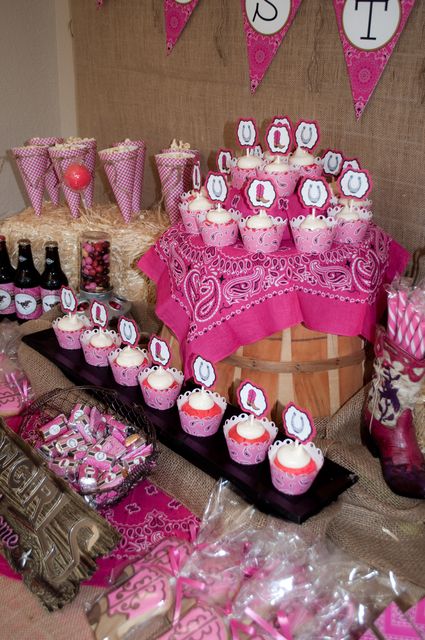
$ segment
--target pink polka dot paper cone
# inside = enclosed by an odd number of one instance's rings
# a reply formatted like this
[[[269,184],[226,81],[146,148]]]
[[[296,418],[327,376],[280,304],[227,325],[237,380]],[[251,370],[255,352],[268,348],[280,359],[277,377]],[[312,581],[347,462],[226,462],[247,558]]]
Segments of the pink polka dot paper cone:
[[[280,246],[288,221],[278,217],[273,219],[273,227],[266,229],[254,229],[247,227],[247,222],[250,218],[242,218],[239,222],[239,228],[243,244],[246,250],[253,253],[261,252],[267,254],[278,250]]]
[[[113,351],[108,357],[114,379],[119,384],[123,386],[138,387],[138,376],[141,371],[148,366],[149,362],[148,353],[145,349],[141,349],[137,347],[135,349],[143,355],[144,359],[140,365],[126,367],[121,365],[116,362],[118,356],[121,352],[121,349]]]
[[[227,406],[227,402],[225,398],[214,392],[207,390],[204,392],[211,396],[214,401],[220,408],[220,413],[214,416],[207,418],[201,418],[196,416],[192,416],[181,409],[187,403],[192,392],[188,391],[178,397],[177,404],[182,430],[191,435],[198,437],[207,437],[216,433],[219,428],[225,411]],[[195,393],[200,392],[200,390],[195,390]]]
[[[53,329],[59,344],[61,348],[69,350],[77,350],[81,349],[81,345],[80,338],[84,331],[87,330],[90,325],[89,319],[85,316],[80,315],[80,318],[84,324],[83,328],[73,331],[65,331],[59,328],[58,325],[60,318],[55,319],[52,324]]]
[[[358,244],[363,240],[368,230],[372,216],[372,214],[369,210],[361,208],[356,208],[355,211],[359,217],[359,219],[350,221],[336,218],[337,222],[334,241],[346,244]],[[342,209],[341,205],[328,209],[328,215],[333,216],[337,214]]]
[[[185,200],[179,203],[179,210],[185,229],[189,234],[196,235],[200,234],[199,225],[199,215],[206,212],[204,212],[193,210],[189,210],[188,205],[189,201]]]
[[[258,419],[263,425],[269,434],[269,440],[261,443],[241,443],[236,441],[229,435],[229,431],[237,424],[250,418],[251,417],[243,413],[237,416],[233,416],[225,422],[223,429],[230,458],[237,463],[245,465],[252,465],[262,463],[266,458],[269,447],[276,437],[278,432],[277,426],[266,418]]]
[[[277,441],[269,447],[268,455],[270,464],[271,477],[273,486],[279,491],[288,495],[300,495],[306,492],[310,488],[323,465],[324,461],[324,457],[322,451],[311,442],[305,445],[303,445],[312,459],[313,459],[316,465],[316,469],[312,472],[304,474],[292,474],[281,469],[276,466],[275,461],[278,449],[283,445],[293,444],[293,441],[289,439],[282,441]]]
[[[204,215],[198,218],[202,238],[205,244],[209,246],[222,247],[234,245],[238,241],[239,231],[237,222],[235,218],[225,224],[219,224],[206,220]]]
[[[80,338],[81,344],[86,362],[92,366],[103,367],[107,367],[109,364],[109,355],[117,349],[121,345],[121,340],[115,331],[109,329],[106,333],[113,339],[113,345],[106,347],[96,347],[90,344],[90,341],[92,337],[100,332],[100,330],[96,328],[84,331]]]
[[[50,199],[55,206],[59,206],[60,196],[60,182],[50,157],[48,154],[48,165],[45,176],[45,186]],[[27,141],[27,145],[32,145],[49,147],[63,142],[63,138],[59,137],[33,137]]]
[[[132,207],[133,213],[139,213],[141,210],[141,202],[143,186],[146,151],[146,143],[142,140],[125,140],[125,141],[114,143],[113,146],[118,146],[126,144],[137,147],[137,157],[135,171],[133,191],[132,202]]]
[[[277,194],[279,198],[284,197],[288,197],[294,193],[300,174],[298,168],[289,167],[289,170],[284,172],[274,172],[270,173],[263,170],[257,170],[257,176],[259,180],[270,180],[274,186]]]
[[[87,165],[87,149],[80,145],[76,145],[71,147],[50,147],[48,151],[56,172],[60,180],[65,198],[71,212],[71,216],[75,219],[80,217],[81,193],[68,187],[63,180],[63,176],[69,166],[74,163]]]
[[[45,177],[49,162],[47,147],[37,146],[12,148],[12,152],[15,158],[26,189],[27,193],[36,216],[40,216],[42,211],[42,207],[45,184]]]
[[[237,189],[242,190],[246,184],[249,180],[256,177],[257,172],[257,168],[247,169],[241,168],[237,166],[232,166],[230,172],[232,188],[233,187]]]
[[[193,168],[196,158],[195,154],[192,152],[177,151],[163,154],[156,154],[155,159],[161,183],[165,206],[166,211],[170,219],[171,225],[175,224],[181,220],[179,205],[182,195],[190,189],[192,185],[192,176]]]
[[[326,222],[326,228],[312,230],[300,228],[300,226],[305,219],[305,216],[299,216],[290,220],[291,229],[295,245],[298,251],[309,254],[321,253],[330,249],[334,240],[336,228],[336,220],[333,218],[324,218],[324,216],[316,216]]]
[[[138,377],[139,383],[145,403],[152,408],[160,410],[165,410],[173,407],[180,393],[184,378],[183,373],[174,368],[169,368],[165,369],[173,376],[176,384],[169,389],[161,390],[151,388],[145,383],[150,373],[158,369],[156,365],[152,367],[142,370]]]
[[[112,189],[122,216],[126,224],[130,223],[133,209],[133,193],[138,151],[136,146],[132,145],[127,147],[119,147],[107,149],[99,151],[99,156]]]

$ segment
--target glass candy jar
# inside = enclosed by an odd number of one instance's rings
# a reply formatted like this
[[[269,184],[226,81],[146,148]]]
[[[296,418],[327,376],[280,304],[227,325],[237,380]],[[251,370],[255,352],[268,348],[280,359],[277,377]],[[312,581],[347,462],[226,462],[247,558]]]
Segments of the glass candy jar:
[[[106,234],[84,234],[80,240],[80,290],[90,293],[101,293],[110,291],[111,287],[110,282],[110,237]]]

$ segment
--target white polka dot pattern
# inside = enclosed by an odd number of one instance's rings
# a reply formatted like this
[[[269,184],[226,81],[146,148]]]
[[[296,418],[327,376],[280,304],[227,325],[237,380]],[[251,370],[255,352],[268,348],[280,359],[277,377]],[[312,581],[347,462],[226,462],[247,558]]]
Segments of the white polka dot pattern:
[[[129,149],[119,152],[112,152],[107,150],[99,151],[99,157],[103,164],[109,182],[111,186],[119,208],[126,224],[131,222],[133,193],[135,175],[138,149]]]

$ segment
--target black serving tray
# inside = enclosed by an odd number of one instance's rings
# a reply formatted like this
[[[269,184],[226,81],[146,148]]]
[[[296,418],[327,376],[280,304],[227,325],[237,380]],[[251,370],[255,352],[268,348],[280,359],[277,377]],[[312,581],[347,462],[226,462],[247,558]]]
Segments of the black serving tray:
[[[65,350],[60,347],[52,328],[22,337],[23,342],[57,365],[72,382],[79,385],[94,385],[118,391],[123,402],[135,403],[143,409],[155,427],[159,441],[214,478],[225,478],[232,482],[246,498],[264,512],[300,524],[312,516],[317,514],[357,481],[357,477],[348,470],[327,458],[311,488],[302,496],[287,496],[277,491],[272,485],[268,460],[258,465],[240,465],[230,459],[222,429],[214,435],[206,438],[196,438],[185,433],[181,428],[177,408],[161,411],[150,408],[145,404],[139,387],[124,387],[116,383],[109,367],[94,367],[86,363],[82,350]],[[233,405],[228,405],[224,419],[241,412],[239,408]]]

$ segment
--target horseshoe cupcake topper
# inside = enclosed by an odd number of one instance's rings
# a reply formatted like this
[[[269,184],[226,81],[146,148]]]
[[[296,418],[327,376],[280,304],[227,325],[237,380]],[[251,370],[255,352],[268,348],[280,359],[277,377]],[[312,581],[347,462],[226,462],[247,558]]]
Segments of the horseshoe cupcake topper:
[[[301,409],[293,403],[289,403],[284,410],[282,414],[283,424],[283,428],[288,436],[304,444],[305,444],[313,440],[316,435],[316,429],[311,414],[305,409]]]
[[[257,130],[256,121],[253,119],[239,119],[237,127],[237,138],[240,146],[246,148],[251,148],[255,146],[257,142]]]
[[[350,168],[357,170],[361,170],[361,166],[359,160],[356,158],[346,158],[343,163],[342,166],[341,171],[342,173],[345,169]]]
[[[202,387],[210,388],[215,384],[217,375],[213,364],[200,356],[198,356],[194,359],[192,367],[194,380]]]
[[[223,174],[230,174],[230,172],[233,160],[233,154],[231,150],[221,148],[217,153],[217,167],[219,172]]]
[[[322,210],[326,208],[331,200],[332,194],[328,185],[324,178],[318,178],[314,179],[310,178],[303,178],[298,189],[298,194],[301,201],[305,207]]]
[[[118,321],[118,331],[121,337],[122,343],[129,346],[134,347],[138,344],[140,338],[140,334],[136,322],[123,316],[121,316]]]
[[[284,124],[277,124],[273,123],[269,125],[266,134],[266,143],[269,149],[272,154],[287,155],[290,151],[293,142],[292,133],[288,125]]]
[[[221,173],[213,172],[208,172],[205,182],[205,186],[209,197],[212,201],[222,203],[226,200],[228,192],[228,188],[227,183],[225,177]]]
[[[108,312],[106,306],[102,303],[96,300],[91,303],[90,310],[90,316],[93,324],[103,329],[107,326],[108,320]]]
[[[268,409],[268,400],[265,391],[261,387],[254,385],[250,380],[244,380],[237,389],[237,396],[240,407],[247,413],[260,417],[266,413]]]
[[[344,160],[344,158],[341,152],[336,150],[327,149],[322,156],[322,161],[323,171],[325,175],[334,177],[339,175],[342,168],[342,164]]]
[[[318,144],[320,135],[320,130],[319,125],[317,121],[299,120],[296,125],[295,136],[297,146],[305,149],[312,150]]]
[[[199,191],[201,187],[201,178],[200,163],[198,162],[194,164],[192,172],[192,178],[193,188],[195,191]]]
[[[245,192],[246,197],[250,205],[254,208],[264,208],[268,209],[273,206],[276,199],[276,192],[272,182],[268,180],[261,180],[254,178],[248,182]]]
[[[68,313],[70,314],[75,313],[78,303],[75,293],[71,287],[62,286],[60,292],[60,303],[63,313]]]
[[[366,170],[358,170],[347,168],[342,173],[338,181],[339,186],[341,191],[344,196],[350,199],[361,200],[367,196],[371,190],[373,185],[369,172]]]
[[[152,360],[156,364],[166,367],[169,363],[171,359],[171,354],[169,346],[166,341],[161,339],[157,335],[152,335],[149,342],[148,347]]]

